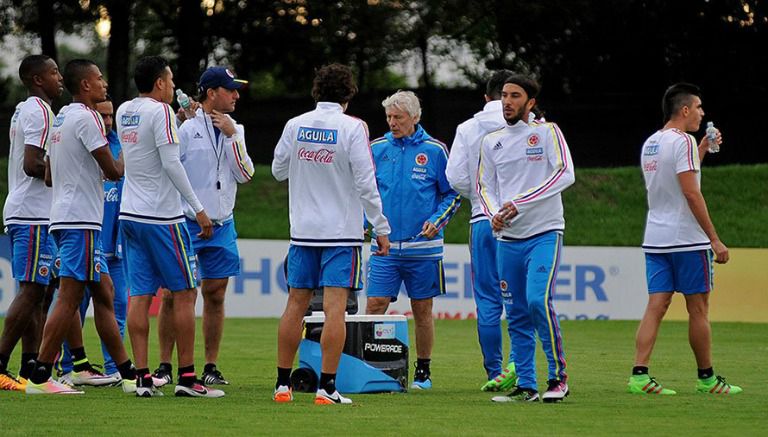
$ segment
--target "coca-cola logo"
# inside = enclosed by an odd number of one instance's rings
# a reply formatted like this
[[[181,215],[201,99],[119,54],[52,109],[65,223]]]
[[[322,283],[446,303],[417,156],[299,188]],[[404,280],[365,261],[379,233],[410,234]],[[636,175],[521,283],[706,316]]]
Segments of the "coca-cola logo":
[[[335,151],[333,150],[323,148],[315,151],[313,150],[306,150],[305,148],[301,148],[298,153],[298,158],[302,160],[319,163],[326,164],[333,164]]]
[[[121,138],[121,142],[124,143],[130,143],[134,144],[138,142],[138,135],[136,131],[131,131],[123,134]]]
[[[108,202],[116,202],[119,200],[118,195],[118,191],[116,187],[112,187],[107,191],[105,193],[105,201]]]

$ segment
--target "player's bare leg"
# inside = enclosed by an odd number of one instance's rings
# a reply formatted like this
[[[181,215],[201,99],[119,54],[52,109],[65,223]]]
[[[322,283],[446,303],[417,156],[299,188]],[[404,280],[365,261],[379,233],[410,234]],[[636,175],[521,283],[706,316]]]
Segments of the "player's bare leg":
[[[153,296],[151,295],[144,295],[142,296],[132,296],[129,307],[127,321],[128,329],[134,357],[134,361],[138,369],[144,369],[148,368],[148,346],[149,324],[149,310]]]
[[[635,364],[628,383],[628,392],[638,394],[650,394],[675,395],[676,391],[665,388],[653,378],[648,375],[648,366],[658,333],[661,322],[671,303],[673,293],[669,292],[649,293],[649,300],[644,315],[636,332],[636,349]]]
[[[434,327],[432,311],[433,307],[433,298],[427,299],[411,299],[411,306],[413,313],[415,324],[415,330],[417,358],[424,359],[430,359],[434,342]]]
[[[636,347],[635,366],[648,366],[652,352],[658,333],[661,322],[667,311],[671,303],[673,292],[661,292],[649,294],[649,300],[645,312],[636,332]]]
[[[171,383],[173,381],[171,360],[176,339],[174,323],[174,302],[172,294],[169,290],[163,289],[158,293],[161,298],[161,303],[157,317],[160,364],[153,374],[154,384],[158,387]]]
[[[195,304],[197,296],[197,289],[187,289],[187,290],[172,292],[174,302],[173,307],[173,318],[176,337],[177,350],[179,370],[181,372],[183,368],[194,366],[194,349],[195,327]]]
[[[711,352],[711,326],[708,317],[708,303],[709,293],[700,293],[685,296],[686,302],[686,306],[689,316],[689,342],[695,356],[698,368],[705,369],[712,367]]]
[[[94,305],[94,318],[95,326],[100,337],[113,359],[115,363],[121,364],[125,362],[129,359],[124,346],[115,317],[114,308],[114,286],[109,274],[102,274],[99,282],[93,282],[89,283]]]
[[[303,289],[291,288],[289,292],[288,300],[284,311],[279,322],[278,333],[278,367],[283,368],[292,368],[296,352],[300,343],[303,326],[302,322],[313,295],[313,290],[309,289]]]
[[[366,304],[366,314],[373,315],[381,315],[385,314],[391,301],[391,297],[368,297]]]
[[[434,328],[432,312],[433,304],[433,298],[427,299],[411,299],[411,308],[414,315],[417,359],[414,377],[414,381],[411,387],[418,389],[429,389],[432,387],[430,366],[432,349],[434,342]]]
[[[203,311],[203,330],[205,341],[205,358],[207,363],[214,363],[217,361],[222,335],[224,320],[224,304],[225,294],[228,283],[228,278],[222,279],[203,279],[201,291],[204,300]]]
[[[25,333],[32,319],[39,315],[40,307],[44,299],[45,289],[43,285],[31,282],[19,282],[19,291],[9,307],[5,317],[2,335],[0,338],[0,354],[10,356],[15,346]],[[34,329],[41,329],[35,325]]]
[[[323,298],[323,309],[325,316],[325,320],[321,337],[322,363],[322,372],[335,374],[337,369],[342,351],[344,346],[346,335],[345,313],[347,300],[349,293],[349,289],[336,287],[325,287]]]

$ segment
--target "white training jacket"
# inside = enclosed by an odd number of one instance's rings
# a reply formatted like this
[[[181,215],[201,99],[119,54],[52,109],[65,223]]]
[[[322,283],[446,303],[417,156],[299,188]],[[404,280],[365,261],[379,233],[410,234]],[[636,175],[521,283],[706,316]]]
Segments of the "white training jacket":
[[[501,100],[494,100],[486,103],[482,111],[478,112],[470,119],[460,124],[457,128],[447,164],[446,173],[447,178],[452,187],[464,197],[470,199],[472,208],[470,222],[473,223],[488,219],[483,210],[476,188],[477,182],[477,172],[481,142],[488,133],[504,128],[507,124],[503,116]]]
[[[391,230],[383,211],[380,195],[376,184],[374,163],[371,156],[367,126],[362,120],[344,114],[342,106],[331,102],[318,102],[316,109],[289,120],[276,147],[272,164],[272,173],[278,181],[289,180],[289,210],[291,243],[295,245],[312,246],[361,246],[363,242],[363,210],[377,235],[389,235]]]
[[[232,137],[226,137],[222,132],[216,137],[211,117],[199,107],[194,118],[185,120],[178,131],[180,142],[180,158],[194,191],[210,219],[215,223],[219,224],[232,219],[238,184],[250,181],[254,173],[253,163],[246,150],[244,130],[243,125],[235,124],[236,132]],[[184,216],[195,221],[196,213],[186,201],[182,201]]]
[[[520,121],[513,125],[487,135],[482,142],[478,172],[478,192],[484,212],[489,218],[493,217],[504,203],[512,201],[519,213],[497,234],[497,238],[514,240],[528,238],[550,231],[563,232],[565,227],[561,192],[574,183],[575,177],[573,165],[567,144],[558,126],[553,123],[527,123]]]

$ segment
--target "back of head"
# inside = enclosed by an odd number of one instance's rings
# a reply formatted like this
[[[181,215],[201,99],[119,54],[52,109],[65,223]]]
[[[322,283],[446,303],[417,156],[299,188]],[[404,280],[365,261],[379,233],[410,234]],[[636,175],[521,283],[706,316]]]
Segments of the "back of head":
[[[41,54],[37,55],[31,55],[24,58],[19,67],[19,78],[26,87],[30,87],[33,83],[33,77],[42,73],[44,70],[47,63],[51,58],[46,55]]]
[[[157,79],[162,77],[166,69],[169,65],[167,60],[160,56],[147,56],[141,58],[137,61],[134,73],[134,81],[139,92],[140,93],[150,93],[154,88],[155,83]]]
[[[321,67],[317,72],[313,81],[312,96],[316,102],[324,101],[342,104],[349,102],[358,91],[352,71],[348,66],[335,63]]]
[[[486,88],[485,95],[489,97],[492,100],[499,100],[501,97],[501,92],[506,79],[514,74],[511,70],[504,69],[495,71],[488,80],[486,84]]]
[[[532,99],[537,98],[540,91],[541,87],[537,81],[531,77],[521,74],[513,74],[504,80],[504,84],[514,84],[519,86],[527,93],[528,99]]]
[[[671,86],[665,91],[662,101],[662,108],[664,123],[665,123],[672,119],[683,107],[691,104],[693,96],[701,97],[701,92],[698,86],[688,83],[684,83],[680,82]]]
[[[72,96],[80,94],[80,84],[82,80],[86,79],[91,66],[97,65],[94,62],[86,59],[73,59],[66,64],[63,75],[65,87]]]

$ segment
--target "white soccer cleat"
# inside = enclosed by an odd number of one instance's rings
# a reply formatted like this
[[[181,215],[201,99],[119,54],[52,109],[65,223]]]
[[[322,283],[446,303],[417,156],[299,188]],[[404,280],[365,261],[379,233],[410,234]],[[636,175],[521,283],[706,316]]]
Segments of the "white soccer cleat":
[[[106,386],[113,385],[120,382],[120,377],[118,376],[105,375],[92,369],[88,369],[80,372],[71,372],[61,378],[63,379],[69,375],[69,378],[74,386],[81,386],[85,385],[90,386]]]
[[[226,394],[222,390],[211,388],[197,382],[190,387],[182,385],[176,385],[174,392],[175,396],[184,397],[194,397],[217,398],[223,397]]]
[[[338,391],[334,391],[332,394],[328,394],[325,389],[318,389],[316,393],[315,402],[314,400],[315,405],[321,405],[344,404],[352,404],[352,400],[341,395]]]

